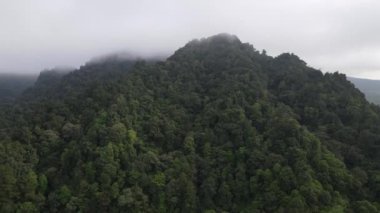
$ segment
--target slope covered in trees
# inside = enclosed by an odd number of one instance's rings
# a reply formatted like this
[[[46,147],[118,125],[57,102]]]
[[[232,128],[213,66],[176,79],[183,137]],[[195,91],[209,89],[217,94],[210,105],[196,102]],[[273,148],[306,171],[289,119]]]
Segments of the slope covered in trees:
[[[321,72],[309,67],[295,55],[286,53],[274,58],[257,51],[249,44],[243,43],[235,36],[223,34],[204,39],[191,41],[166,60],[159,62],[131,61],[107,61],[86,65],[53,81],[41,81],[42,75],[36,85],[17,102],[2,119],[0,135],[0,200],[1,212],[31,212],[216,212],[378,212],[380,196],[380,108],[369,104],[361,93],[342,74]]]
[[[37,75],[27,74],[0,74],[0,103],[1,105],[10,103],[11,102],[15,100],[23,91],[29,87],[31,87],[34,83],[36,81]]]
[[[380,80],[362,79],[360,78],[348,77],[348,80],[355,84],[355,86],[363,92],[368,100],[369,101],[378,105],[380,105]]]

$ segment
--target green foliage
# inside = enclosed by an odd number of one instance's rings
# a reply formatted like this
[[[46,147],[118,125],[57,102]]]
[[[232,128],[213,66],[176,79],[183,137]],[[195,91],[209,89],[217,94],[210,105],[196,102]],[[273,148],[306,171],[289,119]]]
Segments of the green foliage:
[[[364,97],[343,75],[336,73],[322,73],[309,67],[294,54],[284,54],[273,58],[257,51],[251,45],[242,43],[235,36],[219,35],[210,38],[192,41],[163,62],[111,60],[88,64],[66,75],[43,73],[34,87],[27,92],[11,107],[2,108],[0,131],[0,212],[378,212],[380,196],[380,108],[369,104]]]
[[[36,80],[37,76],[38,75],[32,74],[34,75],[26,74],[0,74],[0,105],[11,104],[24,92],[27,88],[32,87]]]
[[[363,92],[368,100],[369,101],[375,104],[379,105],[380,103],[380,81],[376,80],[366,79],[362,79],[358,78],[348,77],[348,80],[352,82],[355,86]]]

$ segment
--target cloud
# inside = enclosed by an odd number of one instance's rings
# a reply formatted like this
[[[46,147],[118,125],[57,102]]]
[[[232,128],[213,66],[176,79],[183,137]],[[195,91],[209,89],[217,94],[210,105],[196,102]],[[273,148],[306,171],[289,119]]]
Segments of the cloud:
[[[129,52],[154,55],[170,54],[190,40],[224,32],[237,35],[242,41],[251,43],[258,49],[266,49],[269,55],[277,55],[283,52],[294,52],[312,66],[327,71],[339,70],[349,75],[362,76],[369,76],[380,79],[380,25],[376,23],[380,18],[380,3],[374,0],[311,0],[307,1],[297,0],[270,0],[266,1],[256,0],[251,1],[245,0],[228,1],[224,0],[186,0],[182,1],[168,0],[157,1],[151,0],[132,1],[124,0],[54,0],[16,0],[0,2],[0,71],[36,72],[45,68],[60,66],[79,66],[95,56],[113,52]]]

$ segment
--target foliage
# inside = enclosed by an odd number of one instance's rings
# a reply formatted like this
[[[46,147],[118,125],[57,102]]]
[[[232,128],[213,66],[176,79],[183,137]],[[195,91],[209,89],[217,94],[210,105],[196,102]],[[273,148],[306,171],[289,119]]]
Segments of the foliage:
[[[380,108],[368,103],[359,91],[340,73],[323,73],[309,67],[294,54],[284,54],[273,58],[257,51],[249,44],[241,43],[236,37],[222,34],[205,39],[191,41],[164,62],[134,61],[104,61],[100,63],[90,63],[53,81],[41,81],[20,98],[3,119],[0,147],[0,200],[1,212],[23,211],[66,212],[343,212],[379,212],[380,188]]]

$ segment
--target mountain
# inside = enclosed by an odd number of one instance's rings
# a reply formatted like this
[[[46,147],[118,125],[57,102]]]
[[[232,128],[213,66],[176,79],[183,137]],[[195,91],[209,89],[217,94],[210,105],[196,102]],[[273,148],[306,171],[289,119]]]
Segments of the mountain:
[[[36,80],[38,76],[37,75],[27,74],[0,74],[0,104],[8,104],[8,103],[13,101],[25,90],[29,87],[33,86],[33,85]]]
[[[187,43],[165,61],[121,60],[90,63],[51,81],[44,81],[44,72],[35,85],[11,107],[2,111],[7,116],[0,116],[0,212],[7,212],[260,212],[380,212],[380,107],[368,103],[365,97],[342,73],[323,73],[310,67],[296,55],[287,53],[272,57],[256,50],[250,44],[241,42],[235,35],[221,34]]]
[[[380,80],[376,80],[364,79],[358,78],[348,77],[348,80],[355,84],[355,86],[363,92],[368,100],[369,101],[378,105],[380,105]]]

